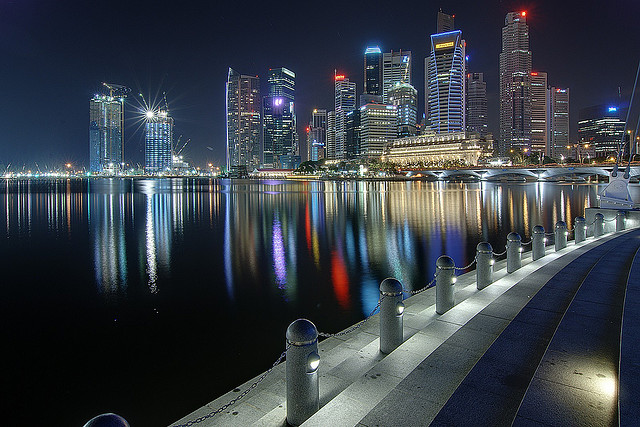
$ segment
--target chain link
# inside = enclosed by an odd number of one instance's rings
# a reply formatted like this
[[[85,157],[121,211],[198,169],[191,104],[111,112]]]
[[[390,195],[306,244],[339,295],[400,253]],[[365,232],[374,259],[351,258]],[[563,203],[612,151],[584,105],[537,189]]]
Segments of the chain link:
[[[491,253],[495,256],[499,256],[497,257],[505,255],[507,251],[506,247],[505,250],[505,251],[501,253],[497,253],[493,252]]]
[[[609,220],[605,220],[604,222],[608,222],[607,223],[615,221],[617,218],[615,217]]]
[[[357,323],[351,327],[345,330],[334,334],[322,332],[318,332],[318,335],[325,338],[332,337],[337,337],[345,335],[358,329],[364,325],[375,313],[379,308],[384,297],[384,295],[381,295],[379,300],[377,304],[368,316],[364,319]]]
[[[226,410],[230,406],[231,406],[241,399],[245,397],[249,392],[258,386],[272,371],[286,356],[287,351],[290,347],[290,344],[288,344],[285,349],[285,350],[267,371],[262,374],[255,382],[236,397],[223,406],[216,410],[212,411],[205,415],[190,421],[184,424],[173,424],[172,427],[188,427],[197,424],[218,414]]]
[[[438,269],[436,273],[434,273],[434,277],[431,282],[430,282],[424,287],[417,290],[411,290],[403,289],[404,292],[409,293],[413,296],[414,295],[418,294],[426,290],[435,286],[435,284],[439,271]]]
[[[549,233],[545,233],[545,236],[554,236],[555,234],[555,232],[551,232]]]
[[[464,267],[458,268],[460,267],[454,267],[454,270],[461,271],[469,269],[469,268],[475,264],[477,260],[477,255],[472,262],[468,265]]]
[[[532,243],[532,239],[527,242],[521,242],[522,247],[523,246],[527,246]]]

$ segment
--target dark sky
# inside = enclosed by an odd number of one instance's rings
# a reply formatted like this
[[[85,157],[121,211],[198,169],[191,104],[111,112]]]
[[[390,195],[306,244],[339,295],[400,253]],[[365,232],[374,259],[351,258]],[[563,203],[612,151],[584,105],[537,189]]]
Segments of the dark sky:
[[[534,70],[549,72],[549,84],[571,89],[572,136],[575,140],[578,108],[617,100],[618,86],[628,103],[640,54],[640,0],[497,1],[343,2],[227,2],[87,0],[0,0],[0,165],[54,166],[69,161],[81,165],[88,165],[88,101],[104,81],[123,84],[152,98],[166,92],[178,135],[192,139],[184,154],[197,166],[211,161],[223,165],[225,144],[224,89],[228,66],[242,73],[266,76],[267,68],[285,66],[297,74],[296,102],[299,127],[302,131],[313,107],[333,109],[333,72],[335,68],[358,83],[358,95],[362,90],[362,55],[367,44],[379,44],[383,51],[403,49],[413,52],[413,82],[419,92],[419,106],[424,104],[424,58],[428,53],[428,36],[435,31],[437,8],[456,15],[455,22],[466,40],[470,71],[484,72],[488,85],[490,129],[497,134],[498,55],[501,48],[501,31],[507,11],[527,10]],[[125,155],[129,162],[143,162],[143,139],[129,108],[128,113]]]

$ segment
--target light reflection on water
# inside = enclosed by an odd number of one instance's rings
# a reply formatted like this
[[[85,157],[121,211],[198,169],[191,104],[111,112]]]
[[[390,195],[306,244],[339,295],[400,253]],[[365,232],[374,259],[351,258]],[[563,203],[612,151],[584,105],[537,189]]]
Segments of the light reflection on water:
[[[36,265],[56,256],[50,277],[75,277],[66,292],[75,296],[63,299],[69,311],[106,307],[133,328],[128,343],[146,342],[136,347],[142,360],[162,360],[162,352],[150,356],[143,351],[157,342],[179,342],[184,348],[197,347],[206,358],[232,367],[226,377],[214,379],[220,390],[203,385],[199,399],[204,403],[267,368],[272,359],[251,365],[255,371],[236,377],[250,363],[242,358],[244,341],[234,338],[252,333],[251,319],[263,319],[262,339],[272,342],[273,352],[265,350],[265,358],[278,354],[285,325],[299,316],[310,317],[324,332],[336,332],[369,314],[378,301],[378,284],[386,277],[395,276],[409,289],[421,289],[433,276],[436,258],[445,253],[460,267],[471,263],[478,242],[489,241],[497,252],[503,252],[508,232],[517,231],[527,241],[534,225],[541,225],[549,232],[560,218],[573,228],[574,219],[596,200],[598,186],[545,183],[514,184],[421,182],[310,182],[162,179],[100,179],[48,181],[6,181],[2,187],[4,200],[0,205],[0,227],[4,227],[4,242],[0,247],[0,254],[5,260],[31,256]],[[175,409],[176,395],[171,393],[165,404],[156,402],[154,409],[167,406],[166,425],[196,407]],[[31,301],[18,292],[11,300],[17,317],[29,312]],[[228,343],[240,341],[237,352],[222,352],[214,342],[201,341],[206,334]],[[96,318],[81,318],[98,338],[104,329],[104,315],[96,313]],[[29,282],[31,272],[20,271],[13,279]],[[27,283],[36,293],[51,284]],[[183,363],[166,357],[172,371]],[[639,186],[632,186],[631,195],[640,201]],[[63,293],[57,292],[48,297],[57,302]],[[172,327],[157,327],[160,318]],[[186,370],[201,369],[184,362]],[[115,357],[101,363],[115,364]],[[32,331],[17,331],[28,337]],[[25,345],[16,338],[15,346]],[[168,385],[166,390],[182,389]],[[71,323],[68,334],[75,334]],[[186,393],[184,399],[195,399]]]

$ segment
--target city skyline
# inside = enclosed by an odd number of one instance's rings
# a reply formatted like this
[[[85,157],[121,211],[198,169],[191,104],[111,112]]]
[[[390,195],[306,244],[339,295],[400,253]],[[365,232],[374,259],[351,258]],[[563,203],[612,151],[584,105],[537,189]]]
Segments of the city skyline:
[[[3,84],[0,123],[5,137],[0,147],[0,165],[36,162],[40,164],[70,162],[89,167],[87,100],[97,93],[102,82],[118,82],[152,99],[166,90],[175,120],[175,134],[193,140],[185,154],[188,160],[199,166],[211,161],[223,166],[225,161],[224,81],[229,67],[260,78],[264,88],[268,68],[285,67],[296,73],[296,110],[300,135],[313,108],[332,110],[333,102],[333,69],[348,76],[356,84],[358,96],[363,90],[362,54],[367,46],[376,45],[384,52],[402,50],[412,51],[414,76],[425,75],[421,64],[429,52],[429,35],[435,33],[438,4],[421,5],[411,12],[394,9],[379,27],[368,25],[375,14],[369,12],[348,25],[348,13],[336,15],[332,27],[326,25],[330,10],[309,18],[300,6],[290,11],[294,24],[286,30],[272,24],[275,12],[257,4],[245,17],[265,38],[256,43],[257,31],[242,32],[230,23],[231,11],[214,5],[194,8],[141,1],[131,5],[115,1],[111,10],[120,9],[117,34],[108,40],[88,36],[94,27],[110,25],[112,18],[100,14],[96,6],[74,1],[62,1],[52,5],[33,0],[1,5],[2,49],[8,66],[1,71]],[[621,1],[615,7],[599,4],[588,5],[571,1],[562,4],[509,2],[481,6],[467,1],[442,11],[455,15],[455,28],[464,31],[470,72],[482,72],[487,83],[489,131],[497,136],[498,55],[500,51],[500,32],[507,12],[526,9],[533,69],[548,71],[550,85],[571,88],[571,138],[576,141],[578,109],[616,101],[619,85],[623,106],[628,100],[638,59],[633,57],[634,47],[639,40],[638,31],[632,31],[634,12],[640,9],[633,1]],[[125,131],[125,162],[144,163],[144,136],[127,113]],[[30,125],[32,109],[42,97],[56,99],[65,107],[45,111],[37,126]],[[162,48],[149,49],[148,43],[159,36],[168,40]],[[424,89],[418,85],[419,106],[424,105]],[[232,33],[234,49],[225,49]],[[355,2],[344,10],[360,10]],[[638,115],[632,111],[632,124]],[[213,19],[216,25],[204,25]],[[290,35],[285,43],[283,34]]]

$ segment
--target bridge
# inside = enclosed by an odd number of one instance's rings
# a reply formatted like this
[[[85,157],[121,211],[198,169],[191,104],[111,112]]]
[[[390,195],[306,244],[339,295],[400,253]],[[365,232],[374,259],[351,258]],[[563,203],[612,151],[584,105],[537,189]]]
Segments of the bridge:
[[[474,167],[451,169],[434,169],[430,168],[420,169],[407,169],[402,171],[408,178],[425,177],[441,180],[464,180],[497,181],[505,180],[510,181],[559,181],[563,180],[576,181],[581,181],[591,177],[609,177],[615,165],[592,165],[588,166],[578,165],[551,165],[537,166],[481,167]],[[640,164],[632,164],[630,171],[630,178],[636,181],[640,180]],[[618,169],[624,171],[624,166]]]

